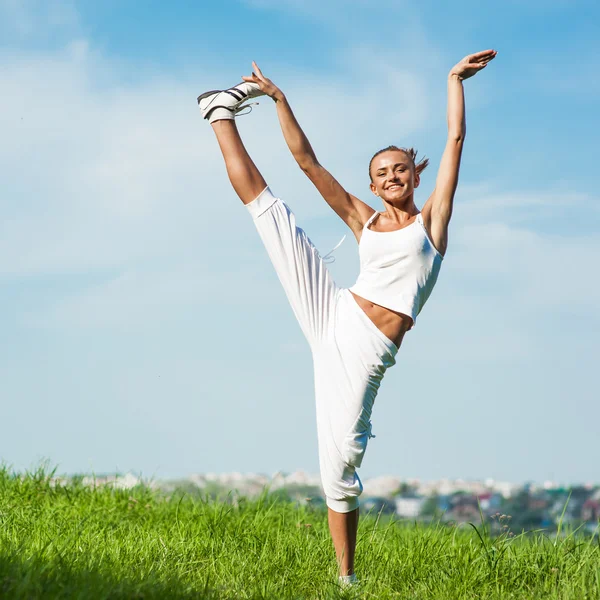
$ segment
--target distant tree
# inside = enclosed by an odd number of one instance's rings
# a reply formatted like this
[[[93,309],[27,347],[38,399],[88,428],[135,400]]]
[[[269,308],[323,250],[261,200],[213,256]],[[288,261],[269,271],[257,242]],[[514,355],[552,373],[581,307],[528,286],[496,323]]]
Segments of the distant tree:
[[[440,511],[438,509],[439,496],[437,493],[433,493],[425,500],[421,508],[420,515],[426,517],[433,517],[437,515]]]
[[[414,488],[411,486],[406,482],[402,482],[394,493],[393,495],[403,495],[414,492]]]

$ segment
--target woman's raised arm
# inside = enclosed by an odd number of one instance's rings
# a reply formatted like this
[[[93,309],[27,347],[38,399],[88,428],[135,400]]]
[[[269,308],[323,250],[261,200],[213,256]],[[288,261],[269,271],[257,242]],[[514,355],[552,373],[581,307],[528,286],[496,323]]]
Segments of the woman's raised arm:
[[[433,243],[442,254],[446,252],[448,233],[448,226],[452,213],[454,195],[457,187],[462,149],[466,133],[465,108],[463,80],[471,77],[484,68],[498,53],[494,50],[487,50],[467,56],[452,68],[448,76],[448,106],[447,110],[448,134],[446,145],[441,161],[437,176],[435,189],[422,210],[424,220],[431,234]]]
[[[350,228],[358,239],[362,230],[363,225],[373,212],[372,208],[345,190],[335,178],[319,163],[312,147],[297,121],[283,92],[270,80],[263,75],[254,61],[252,75],[243,77],[244,81],[257,83],[263,91],[275,101],[279,120],[285,140],[294,158],[302,170],[312,182],[326,201],[331,207]]]

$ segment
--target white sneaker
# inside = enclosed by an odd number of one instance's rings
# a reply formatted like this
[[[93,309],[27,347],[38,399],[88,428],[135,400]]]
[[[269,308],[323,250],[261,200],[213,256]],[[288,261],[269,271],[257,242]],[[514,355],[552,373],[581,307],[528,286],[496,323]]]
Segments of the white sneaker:
[[[353,574],[345,576],[339,576],[338,579],[341,588],[347,588],[357,586],[359,582],[354,572]]]
[[[215,90],[203,93],[197,99],[203,117],[211,123],[220,119],[234,119],[235,115],[242,110],[251,105],[247,104],[242,104],[248,99],[259,96],[264,95],[257,83],[243,82],[233,87],[226,90]]]

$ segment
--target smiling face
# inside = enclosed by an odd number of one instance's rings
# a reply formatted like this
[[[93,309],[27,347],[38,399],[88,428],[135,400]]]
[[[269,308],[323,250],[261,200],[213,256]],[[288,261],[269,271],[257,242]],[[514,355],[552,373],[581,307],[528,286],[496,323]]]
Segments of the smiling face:
[[[383,200],[393,204],[401,204],[407,199],[412,197],[414,190],[420,184],[420,176],[415,173],[415,166],[411,158],[401,150],[389,150],[378,155],[373,159],[370,170],[371,180],[370,188],[372,192]]]

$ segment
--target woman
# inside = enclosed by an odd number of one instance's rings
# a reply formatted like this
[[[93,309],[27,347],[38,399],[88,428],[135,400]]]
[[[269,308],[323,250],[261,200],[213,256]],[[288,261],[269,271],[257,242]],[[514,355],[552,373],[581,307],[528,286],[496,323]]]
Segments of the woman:
[[[358,498],[363,488],[355,469],[360,466],[371,431],[370,415],[385,370],[392,366],[405,333],[412,328],[436,281],[447,246],[447,237],[465,132],[463,80],[473,76],[497,55],[495,50],[486,50],[466,57],[451,69],[448,78],[448,136],[434,190],[420,212],[414,202],[414,192],[427,161],[415,162],[416,151],[390,146],[376,153],[369,166],[370,190],[382,200],[385,210],[381,214],[345,190],[321,164],[295,118],[284,93],[265,76],[254,62],[252,75],[230,89],[207,92],[197,99],[203,115],[212,125],[225,160],[228,176],[237,194],[249,210],[313,354],[320,471],[328,509],[328,520],[343,583],[355,583],[354,562],[358,516]],[[350,290],[337,287],[318,252],[296,221],[288,206],[273,195],[245,149],[235,124],[235,115],[249,105],[244,101],[265,94],[274,99],[283,135],[297,163],[331,207],[351,229],[359,244],[361,270],[356,284]]]

